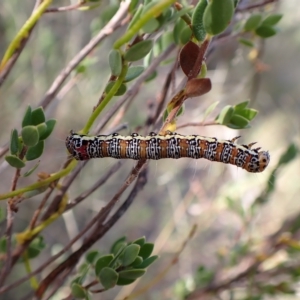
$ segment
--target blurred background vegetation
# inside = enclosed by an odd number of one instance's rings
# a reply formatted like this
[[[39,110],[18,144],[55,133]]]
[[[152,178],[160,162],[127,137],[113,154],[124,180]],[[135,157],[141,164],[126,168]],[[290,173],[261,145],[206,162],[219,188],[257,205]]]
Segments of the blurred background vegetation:
[[[279,32],[273,38],[257,41],[257,46],[252,48],[239,44],[235,35],[213,42],[207,58],[208,76],[212,82],[212,89],[207,95],[186,100],[184,114],[178,118],[177,125],[202,121],[205,110],[214,102],[220,102],[208,119],[213,119],[225,105],[234,105],[249,99],[250,107],[260,111],[248,130],[233,130],[221,125],[188,127],[176,130],[183,134],[196,134],[228,139],[241,135],[240,143],[247,144],[254,141],[271,155],[271,161],[264,173],[252,174],[230,165],[190,159],[150,161],[146,186],[137,196],[126,213],[92,248],[107,254],[114,242],[124,235],[130,242],[142,236],[155,245],[153,253],[160,256],[141,279],[128,286],[114,288],[106,292],[93,295],[91,299],[121,299],[145,287],[145,292],[135,297],[139,299],[237,299],[275,299],[299,299],[300,260],[297,228],[285,227],[275,239],[269,238],[295,216],[300,215],[300,165],[299,156],[279,168],[275,182],[269,182],[280,158],[292,144],[299,145],[300,127],[299,117],[300,111],[299,59],[300,47],[300,9],[297,0],[283,1],[265,1],[270,3],[255,10],[244,11],[236,15],[235,21],[244,20],[254,12],[280,13],[284,15],[278,26]],[[28,42],[0,89],[0,145],[7,146],[12,128],[19,128],[28,105],[38,107],[46,92],[61,71],[118,10],[119,1],[103,1],[99,6],[89,10],[73,10],[45,13],[33,30]],[[79,69],[74,70],[45,111],[46,118],[55,118],[57,122],[54,132],[46,142],[46,146],[37,171],[29,177],[19,179],[18,188],[36,181],[37,172],[54,173],[61,168],[67,157],[64,141],[70,130],[77,131],[83,127],[97,103],[110,76],[108,56],[113,44],[126,30],[122,26],[92,51]],[[34,270],[69,243],[113,196],[123,183],[136,162],[129,160],[122,162],[119,168],[104,185],[44,229],[41,234],[46,245],[37,258],[31,260],[31,269]],[[132,102],[127,101],[100,133],[107,134],[119,127],[124,135],[136,132],[147,134],[145,123],[156,104],[166,78],[173,66],[180,47],[179,44],[166,61],[157,68],[157,76],[139,87],[139,92]],[[0,2],[0,56],[3,56],[9,44],[33,11],[34,1],[9,0]],[[66,193],[71,201],[106,173],[117,161],[110,159],[97,159],[88,162]],[[23,232],[45,195],[40,194],[19,204],[13,220],[13,233]],[[0,167],[0,194],[8,192],[15,170],[2,160]],[[21,299],[33,290],[27,281],[1,295],[0,299]],[[70,282],[77,270],[73,270],[66,282],[55,283],[56,292],[51,299],[62,299],[70,295]],[[83,236],[61,257],[37,276],[38,280],[46,277],[51,270],[78,248],[83,241]],[[17,263],[2,286],[7,286],[26,275],[26,269],[22,263]],[[254,273],[247,269],[259,255],[264,255],[263,246],[275,250]],[[223,282],[246,269],[249,273],[231,285],[209,290],[209,283]],[[6,202],[1,200],[1,235],[6,233]],[[51,8],[71,5],[70,1],[53,1]],[[115,97],[97,121],[96,128],[107,111],[119,100]],[[176,88],[184,77],[182,71],[178,69],[174,83]],[[243,7],[264,1],[239,1]],[[166,274],[160,275],[177,256],[179,257]],[[192,239],[187,238],[195,224],[198,228]],[[275,188],[266,198],[264,191]],[[160,281],[150,286],[154,279],[160,276]],[[278,247],[277,238],[285,240]],[[186,240],[183,252],[177,253]],[[168,93],[168,101],[172,98],[173,91]],[[200,289],[200,293],[193,298],[192,294]],[[121,203],[129,193],[124,192]],[[210,293],[205,295],[203,287]],[[254,274],[263,276],[257,279]]]

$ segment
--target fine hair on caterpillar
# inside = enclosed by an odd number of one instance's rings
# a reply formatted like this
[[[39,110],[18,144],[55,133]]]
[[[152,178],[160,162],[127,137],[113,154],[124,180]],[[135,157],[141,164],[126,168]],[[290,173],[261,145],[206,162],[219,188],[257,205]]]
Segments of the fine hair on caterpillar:
[[[110,157],[118,159],[132,159],[136,160],[143,159],[149,159],[156,160],[166,158],[178,159],[183,157],[187,157],[195,159],[204,158],[213,161],[221,162],[238,166],[249,172],[256,173],[264,171],[269,164],[270,158],[268,151],[259,151],[260,148],[251,149],[255,142],[248,145],[239,145],[234,143],[239,137],[234,138],[231,140],[219,140],[214,137],[207,137],[196,135],[183,135],[169,131],[164,135],[157,134],[153,132],[146,136],[141,136],[136,133],[126,136],[115,133],[108,135],[103,135],[91,136],[78,134],[71,131],[70,135],[66,139],[66,146],[71,156],[77,160],[87,160],[93,158],[99,158]]]

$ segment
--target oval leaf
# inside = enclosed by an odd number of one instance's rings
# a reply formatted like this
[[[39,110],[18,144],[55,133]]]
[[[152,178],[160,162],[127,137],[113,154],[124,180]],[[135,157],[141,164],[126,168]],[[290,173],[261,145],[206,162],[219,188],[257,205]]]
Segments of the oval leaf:
[[[232,106],[229,105],[224,107],[219,115],[220,116],[217,116],[216,120],[219,124],[226,125],[229,123],[234,112],[234,110]]]
[[[111,268],[106,267],[102,269],[99,275],[99,278],[101,283],[105,289],[109,289],[115,286],[117,283],[119,276],[119,275],[115,270]]]
[[[22,128],[22,132],[21,133],[23,141],[26,146],[31,147],[37,145],[37,144],[39,140],[39,135],[38,130],[36,126],[26,126]]]
[[[151,254],[154,248],[154,244],[152,243],[145,243],[141,248],[138,254],[140,256],[144,259],[148,258]]]
[[[14,155],[9,155],[5,156],[5,159],[9,165],[15,168],[18,168],[19,169],[24,167],[25,165],[25,164],[21,159]]]
[[[145,236],[142,237],[132,242],[132,244],[136,244],[140,246],[143,246],[145,244],[146,240]]]
[[[31,106],[28,106],[28,107],[23,118],[22,123],[22,127],[29,126],[27,125],[32,125],[31,122]]]
[[[141,248],[139,245],[135,244],[130,244],[132,245],[128,245],[124,250],[122,257],[122,265],[124,266],[128,266],[134,262],[137,257],[139,253]]]
[[[39,137],[44,134],[45,134],[47,130],[47,126],[46,123],[42,123],[36,126],[39,134]]]
[[[129,68],[125,78],[124,81],[124,82],[128,82],[133,80],[139,76],[144,70],[145,68],[142,66],[134,66]]]
[[[255,32],[257,35],[263,38],[268,38],[274,36],[277,32],[277,31],[274,27],[266,25],[261,25],[263,26],[258,27]]]
[[[282,14],[275,14],[271,15],[267,17],[263,20],[262,25],[274,26],[275,25],[280,21],[283,16]]]
[[[153,44],[152,40],[146,40],[133,45],[125,54],[125,56],[124,56],[127,61],[136,61],[145,57],[151,50],[153,46]]]
[[[141,265],[143,261],[143,258],[139,256],[137,256],[135,260],[132,264],[132,267],[137,267]]]
[[[116,50],[114,49],[110,52],[109,57],[109,63],[111,70],[112,75],[117,76],[119,76],[122,70],[122,58],[119,50]]]
[[[154,261],[158,259],[158,256],[156,255],[149,257],[142,262],[138,267],[144,269],[151,265]]]
[[[56,122],[56,120],[54,119],[49,119],[49,120],[45,122],[45,123],[47,127],[47,128],[46,132],[42,135],[41,134],[39,140],[44,140],[48,138],[51,134],[55,126]]]
[[[203,20],[203,18],[204,12],[207,6],[207,0],[200,0],[194,10],[192,18],[192,30],[195,37],[198,41],[204,41],[204,40],[206,36],[206,31],[204,27]]]
[[[126,85],[122,83],[118,90],[115,94],[115,96],[119,96],[125,94],[125,93],[127,89]],[[109,93],[109,92],[114,85],[115,83],[115,81],[112,81],[108,83],[105,89],[105,92],[108,93]]]
[[[190,27],[188,26],[187,26],[181,31],[180,36],[180,43],[184,45],[185,44],[189,42],[191,38],[192,34],[192,31]]]
[[[94,264],[95,261],[99,256],[100,255],[98,250],[92,250],[87,253],[85,258],[88,263],[90,264]]]
[[[14,155],[18,154],[19,150],[19,144],[18,131],[15,129],[13,129],[11,133],[10,144],[10,151],[12,155]]]
[[[32,111],[31,114],[31,125],[37,125],[41,123],[45,122],[45,117],[44,112],[42,107],[38,107],[38,108]]]
[[[109,255],[105,255],[100,257],[97,261],[95,265],[95,273],[98,277],[99,276],[102,269],[109,266],[112,261],[113,261],[114,257],[114,255],[110,254]]]
[[[39,141],[35,146],[31,147],[29,147],[27,152],[26,154],[26,158],[28,161],[33,160],[38,158],[42,155],[44,148],[44,141],[42,140],[43,141]]]
[[[211,80],[208,78],[194,78],[190,80],[189,80],[186,85],[185,93],[187,97],[195,97],[203,95],[207,93],[211,90]]]
[[[86,297],[86,291],[82,286],[77,283],[73,283],[71,287],[71,291],[72,295],[76,298],[85,299]]]
[[[183,71],[187,77],[191,74],[192,71],[195,67],[196,69],[195,64],[199,55],[200,55],[200,47],[191,41],[190,41],[181,50],[179,59],[180,65]],[[198,76],[202,63],[202,59],[200,56],[198,60],[199,61],[199,65],[197,67],[197,72],[195,72]]]
[[[135,280],[136,279],[132,279],[120,278],[119,276],[117,283],[117,285],[122,286],[128,285],[134,282]]]
[[[233,0],[212,0],[208,5],[204,12],[203,21],[204,27],[207,33],[211,35],[216,35],[224,31],[227,27],[232,17],[234,9]]]
[[[259,27],[262,21],[262,15],[260,14],[254,14],[248,18],[244,26],[244,30],[246,31],[250,31],[254,30]]]
[[[233,115],[230,120],[230,123],[234,125],[239,126],[241,128],[242,128],[246,127],[249,123],[249,121],[245,118],[240,115]]]
[[[125,270],[121,271],[118,273],[120,278],[132,279],[136,279],[142,276],[146,273],[146,270],[144,269],[133,269],[131,270]]]

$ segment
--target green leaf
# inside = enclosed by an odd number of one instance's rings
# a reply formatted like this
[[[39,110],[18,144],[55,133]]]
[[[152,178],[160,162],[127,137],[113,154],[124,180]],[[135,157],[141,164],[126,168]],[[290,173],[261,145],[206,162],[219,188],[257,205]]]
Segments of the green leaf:
[[[233,0],[212,0],[208,5],[204,12],[203,21],[204,27],[207,33],[211,35],[216,35],[224,31],[227,27],[231,20],[234,10]]]
[[[196,275],[195,276],[195,281],[197,285],[202,287],[207,285],[213,280],[214,274],[213,272],[209,270],[202,266],[200,266],[197,271]]]
[[[109,255],[105,255],[98,258],[96,263],[95,264],[95,273],[98,277],[103,268],[108,267],[113,260],[114,259],[114,255],[110,254]]]
[[[141,59],[145,57],[151,50],[153,46],[153,44],[152,40],[145,40],[133,45],[125,54],[124,56],[127,61],[136,61]]]
[[[207,0],[200,0],[196,6],[193,13],[192,18],[192,30],[195,37],[198,41],[204,41],[204,40],[206,36],[206,31],[204,27],[203,20],[203,18],[204,12],[207,6]]]
[[[49,120],[45,122],[47,127],[47,128],[46,132],[42,135],[41,134],[39,140],[44,140],[48,138],[51,134],[54,129],[56,122],[56,120],[54,119],[49,119]]]
[[[6,253],[7,249],[7,238],[6,236],[2,236],[0,239],[0,253]]]
[[[32,125],[31,122],[31,106],[28,106],[22,121],[22,127],[29,126],[27,125]]]
[[[118,273],[120,278],[132,279],[136,279],[142,276],[146,273],[146,270],[144,269],[132,269],[130,270],[125,270],[121,271]]]
[[[131,81],[138,77],[145,69],[143,66],[134,66],[129,68],[125,78],[124,81],[124,83]]]
[[[128,266],[134,262],[138,255],[141,248],[139,245],[135,244],[130,244],[132,245],[128,245],[124,250],[122,257],[122,265],[124,266]]]
[[[37,144],[39,140],[39,135],[38,130],[36,126],[26,126],[22,128],[22,133],[21,131],[22,139],[23,141],[26,146],[31,147],[37,145]]]
[[[280,21],[283,16],[282,14],[273,14],[267,17],[263,20],[262,25],[274,26],[275,25]]]
[[[39,135],[39,137],[46,133],[47,129],[47,127],[46,123],[42,123],[36,126],[36,127],[38,131]]]
[[[89,251],[86,255],[85,260],[90,264],[94,264],[95,260],[99,257],[100,254],[98,250],[93,250]]]
[[[262,15],[260,14],[252,14],[247,20],[244,26],[244,30],[247,31],[252,31],[259,27],[262,21]]]
[[[155,71],[151,73],[145,80],[145,82],[148,82],[154,79],[154,77],[155,79],[157,75],[157,71]]]
[[[119,276],[119,275],[116,271],[111,268],[105,267],[100,271],[99,278],[101,282],[101,283],[105,289],[109,289],[115,286],[117,283]]]
[[[234,110],[232,106],[229,105],[224,107],[219,115],[220,116],[217,116],[216,120],[219,124],[226,125],[229,123],[234,112]]]
[[[40,160],[36,165],[29,170],[24,173],[23,177],[28,177],[29,176],[36,170],[40,163]]]
[[[261,25],[263,26],[258,27],[255,32],[257,35],[263,38],[268,38],[274,36],[277,32],[277,31],[274,27],[266,25]]]
[[[238,126],[239,128],[243,128],[247,126],[249,123],[249,121],[245,118],[240,115],[238,115],[234,114],[231,118],[230,120],[230,124],[228,124],[228,125],[232,124]],[[228,127],[230,127],[229,125]]]
[[[156,260],[158,259],[158,256],[156,255],[149,257],[144,260],[138,267],[142,269],[146,269],[149,266]]]
[[[249,109],[244,109],[244,110],[239,112],[238,114],[243,117],[247,119],[248,121],[252,121],[250,120],[254,119],[258,112],[257,110],[248,108]]]
[[[35,146],[31,147],[29,147],[25,157],[28,161],[33,160],[38,158],[42,155],[44,148],[44,141],[42,140],[43,141],[39,141]]]
[[[31,242],[27,250],[27,255],[29,259],[32,259],[38,256],[40,253],[45,247],[46,246],[44,240],[42,236],[38,236]]]
[[[141,248],[138,254],[140,256],[144,259],[148,258],[151,254],[154,248],[154,244],[152,243],[145,243]]]
[[[19,150],[19,144],[18,131],[15,129],[13,129],[11,133],[10,144],[10,152],[13,156],[14,155],[18,154]]]
[[[143,7],[141,4],[137,9],[128,26],[128,29],[127,30],[131,28],[136,22],[138,20],[139,20],[140,17],[142,12],[143,12]]]
[[[119,252],[119,250],[124,248],[127,244],[126,239],[126,237],[124,236],[115,241],[111,248],[109,252],[115,255]]]
[[[145,244],[146,240],[145,236],[142,237],[132,242],[132,244],[136,244],[140,246],[143,246]]]
[[[184,45],[185,44],[189,42],[191,38],[192,34],[192,31],[190,27],[188,26],[187,26],[181,31],[180,36],[180,43]]]
[[[289,163],[291,160],[295,159],[296,156],[299,151],[296,145],[292,143],[293,144],[290,144],[286,151],[281,156],[278,163],[278,167],[280,165]]]
[[[126,85],[123,83],[122,83],[115,95],[116,96],[120,96],[124,94],[125,94],[125,93],[127,89]],[[115,81],[110,81],[107,85],[105,89],[105,92],[108,93],[109,93],[110,89],[111,90],[115,83]]]
[[[251,40],[243,38],[238,38],[238,42],[248,47],[254,47],[254,44]]]
[[[217,102],[212,103],[206,110],[204,114],[204,116],[202,122],[204,122],[208,116],[209,115],[214,111],[217,106],[219,102],[220,101],[215,101]]]
[[[234,106],[234,110],[235,112],[240,111],[246,108],[248,105],[250,101],[248,100],[243,102],[242,102]]]
[[[134,282],[136,280],[134,279],[120,278],[119,276],[117,283],[117,285],[122,286],[128,285]]]
[[[182,30],[186,27],[186,26],[185,22],[181,19],[179,19],[176,23],[173,30],[173,37],[176,44],[179,45],[180,43],[180,38]]]
[[[122,58],[119,50],[116,50],[114,49],[110,52],[109,57],[109,63],[111,70],[112,75],[117,76],[119,76],[122,70]]]
[[[154,32],[159,28],[160,24],[158,20],[156,19],[151,19],[142,27],[142,31],[145,33],[148,33],[149,34]]]
[[[18,168],[19,169],[24,167],[25,165],[25,164],[21,159],[14,155],[9,155],[5,156],[5,159],[9,165],[15,168]]]
[[[143,261],[143,258],[139,256],[137,256],[133,263],[130,265],[133,267],[137,267],[141,265]]]
[[[82,286],[77,283],[74,282],[71,287],[71,292],[72,294],[75,298],[84,299],[86,298],[86,291]]]
[[[41,123],[45,122],[45,117],[44,112],[42,107],[38,107],[38,108],[32,111],[31,114],[31,122],[32,124],[30,125],[37,125]]]

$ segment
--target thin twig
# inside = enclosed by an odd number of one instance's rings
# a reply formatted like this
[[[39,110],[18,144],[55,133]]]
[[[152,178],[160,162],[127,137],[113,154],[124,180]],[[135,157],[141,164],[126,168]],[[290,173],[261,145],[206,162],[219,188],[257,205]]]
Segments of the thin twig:
[[[70,74],[87,55],[97,46],[103,41],[103,39],[113,33],[117,28],[121,26],[122,20],[125,16],[127,12],[129,1],[125,1],[120,3],[120,8],[114,16],[100,32],[95,37],[91,39],[89,43],[80,51],[78,53],[60,73],[53,82],[51,86],[45,94],[42,100],[40,101],[39,106],[46,108],[51,102],[67,78]]]

